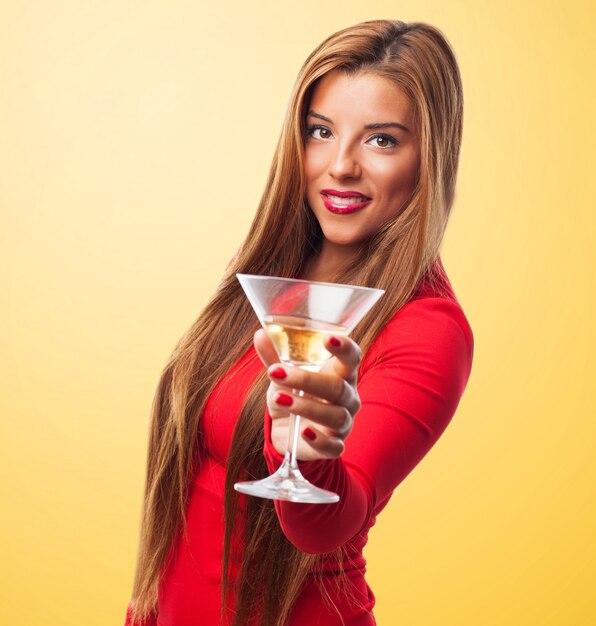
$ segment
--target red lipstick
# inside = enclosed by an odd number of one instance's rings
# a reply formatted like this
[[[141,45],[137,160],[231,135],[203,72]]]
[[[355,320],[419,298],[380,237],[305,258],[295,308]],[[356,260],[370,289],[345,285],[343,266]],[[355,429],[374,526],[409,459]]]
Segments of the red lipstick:
[[[329,211],[335,214],[349,214],[362,209],[370,203],[372,199],[356,191],[343,191],[331,189],[325,189],[320,192],[324,205]]]

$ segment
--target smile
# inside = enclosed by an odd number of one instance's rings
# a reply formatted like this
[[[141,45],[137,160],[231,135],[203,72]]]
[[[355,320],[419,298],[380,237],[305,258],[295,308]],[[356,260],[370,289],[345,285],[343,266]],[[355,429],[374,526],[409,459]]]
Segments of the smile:
[[[331,212],[337,214],[343,214],[352,213],[360,210],[372,202],[372,200],[363,196],[343,197],[322,193],[321,192],[321,197],[326,208]]]

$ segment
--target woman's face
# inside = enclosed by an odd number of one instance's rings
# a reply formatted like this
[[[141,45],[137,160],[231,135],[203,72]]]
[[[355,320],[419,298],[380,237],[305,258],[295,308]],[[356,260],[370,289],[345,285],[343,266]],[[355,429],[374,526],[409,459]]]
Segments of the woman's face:
[[[419,170],[420,150],[411,104],[401,89],[387,79],[370,73],[363,73],[350,77],[336,70],[324,76],[315,87],[306,119],[307,135],[305,144],[307,200],[321,226],[325,239],[336,246],[357,246],[379,230],[383,225],[397,216],[416,185]]]

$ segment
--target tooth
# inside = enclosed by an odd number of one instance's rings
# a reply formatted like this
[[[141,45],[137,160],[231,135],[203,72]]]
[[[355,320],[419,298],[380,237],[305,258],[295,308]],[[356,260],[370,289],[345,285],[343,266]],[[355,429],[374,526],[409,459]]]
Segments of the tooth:
[[[334,196],[330,195],[329,198],[334,202],[340,204],[351,204],[360,202],[365,201],[365,197],[342,197]]]

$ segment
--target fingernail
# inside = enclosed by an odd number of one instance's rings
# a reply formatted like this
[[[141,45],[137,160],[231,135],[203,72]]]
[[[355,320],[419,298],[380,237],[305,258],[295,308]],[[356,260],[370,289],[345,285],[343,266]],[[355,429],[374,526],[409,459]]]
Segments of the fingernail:
[[[275,367],[274,369],[270,371],[270,375],[275,378],[279,379],[283,379],[286,378],[287,374],[285,370],[281,367]]]
[[[306,428],[305,428],[303,432],[303,436],[307,437],[308,439],[312,441],[316,438],[316,434],[313,430],[308,427]]]
[[[337,337],[333,336],[331,337],[330,338],[330,342],[332,346],[339,347],[341,344],[341,342]]]
[[[293,400],[291,396],[288,395],[283,393],[279,393],[276,399],[276,403],[277,403],[283,406],[290,406],[293,404]]]

